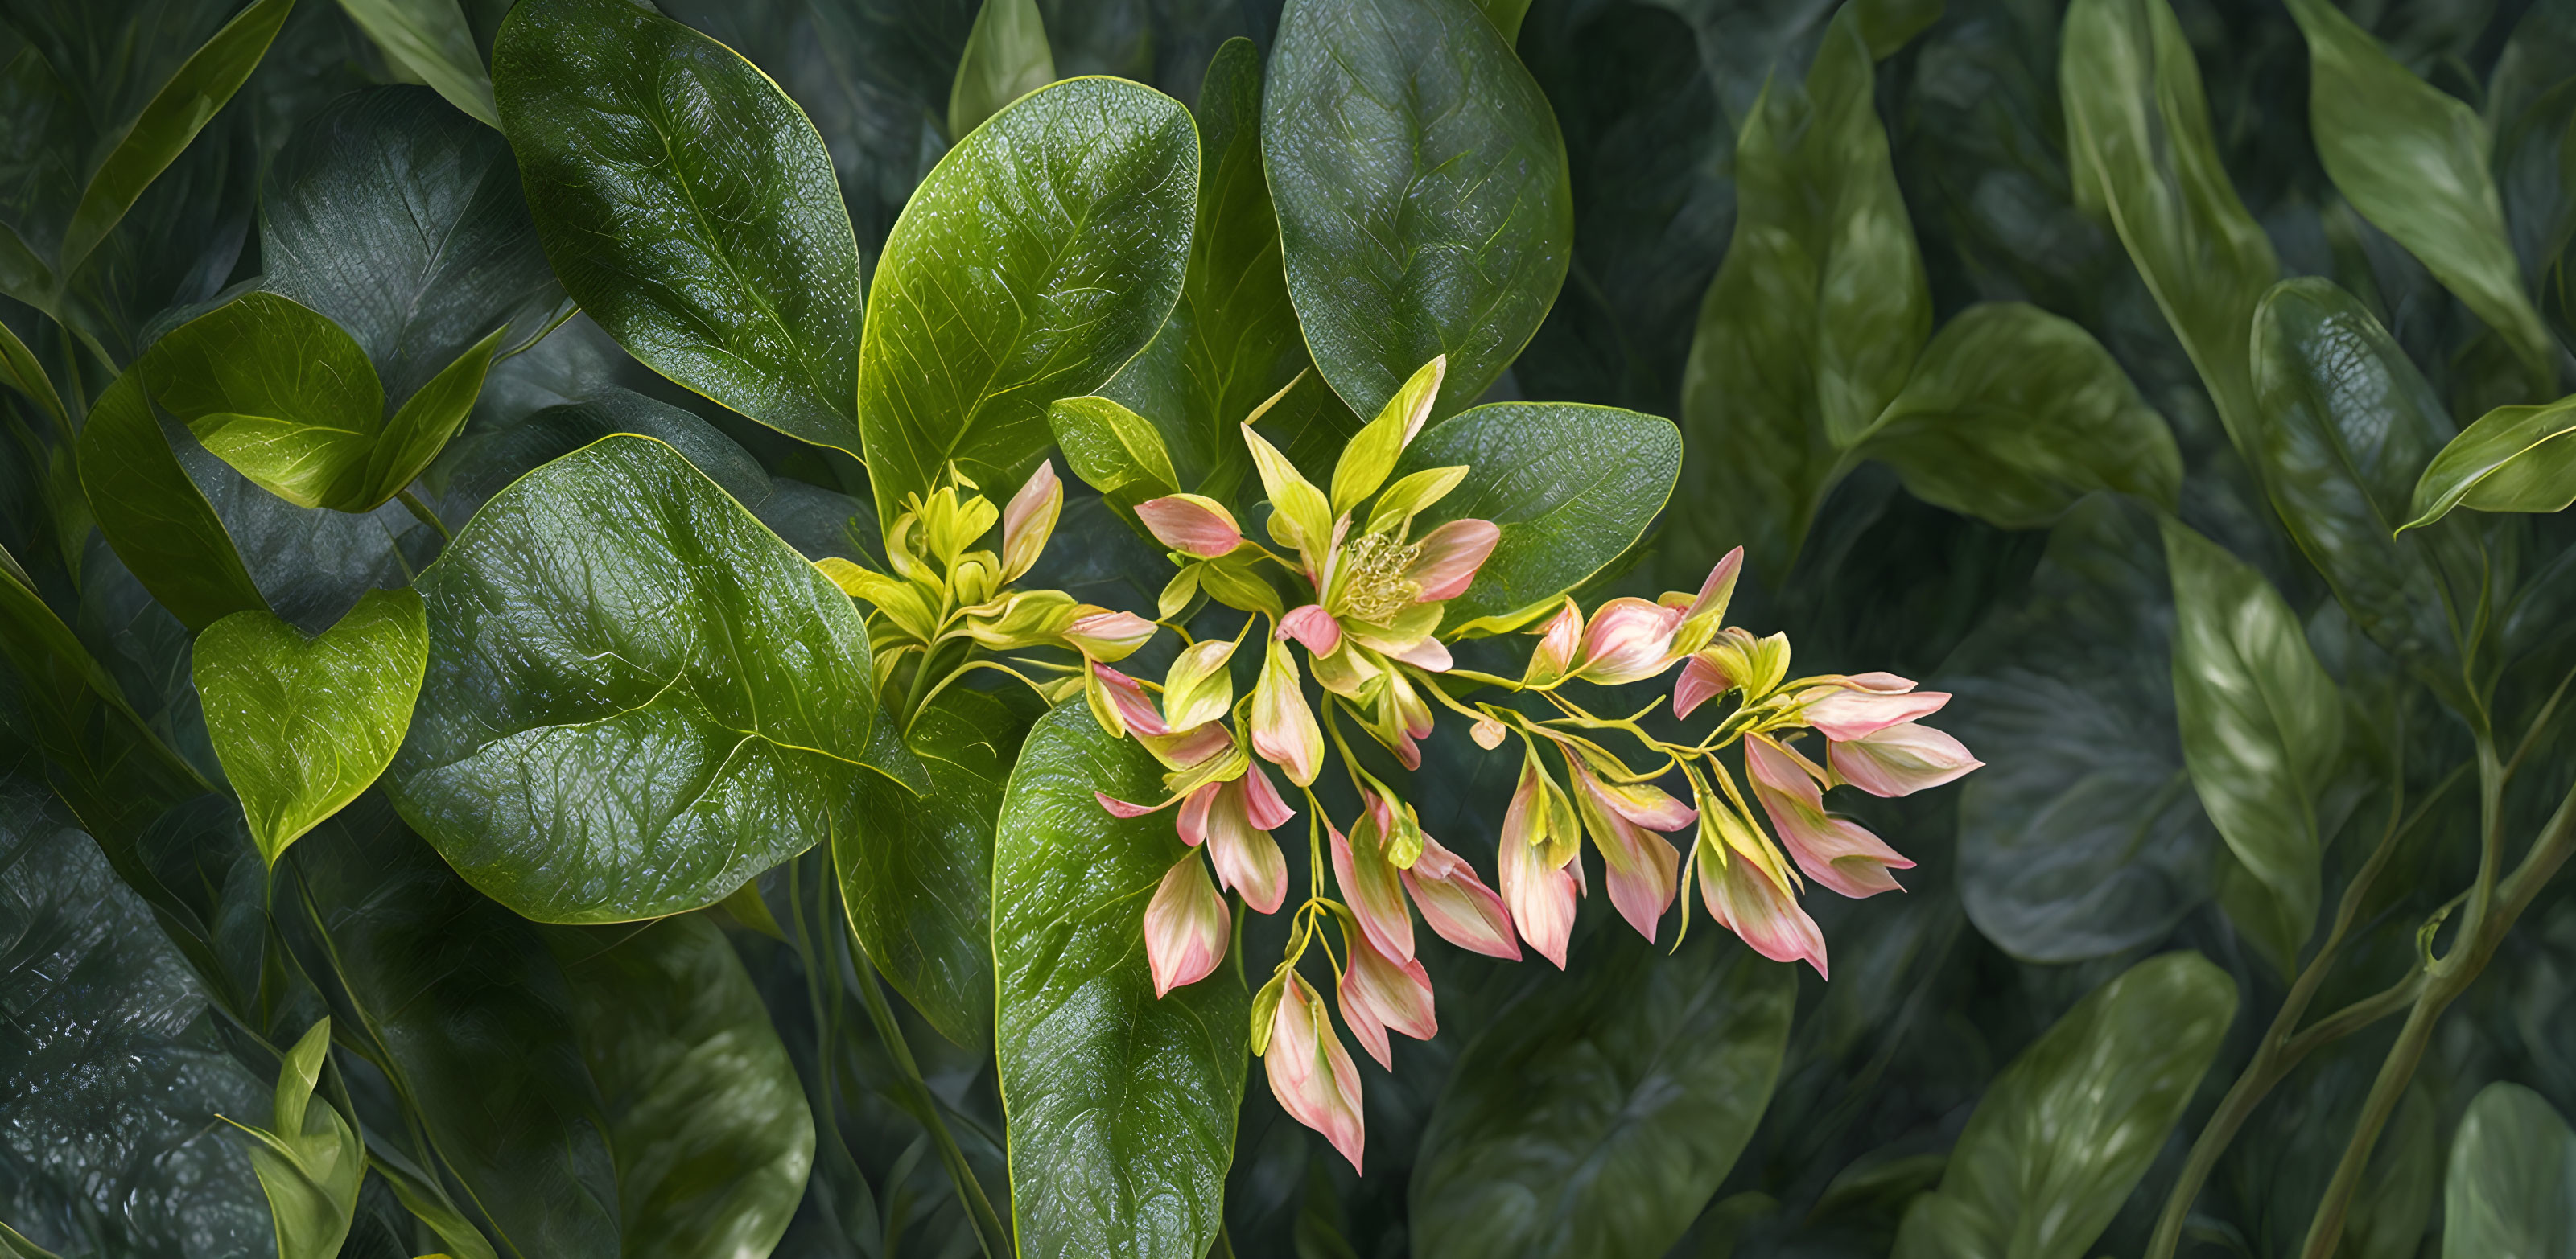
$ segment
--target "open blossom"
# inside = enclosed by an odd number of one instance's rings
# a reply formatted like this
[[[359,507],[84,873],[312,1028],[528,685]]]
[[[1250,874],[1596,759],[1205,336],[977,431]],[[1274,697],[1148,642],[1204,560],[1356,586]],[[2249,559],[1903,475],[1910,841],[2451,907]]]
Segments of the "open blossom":
[[[1144,930],[1148,959],[1158,998],[1175,988],[1190,985],[1212,973],[1224,958],[1230,932],[1230,919],[1221,897],[1210,883],[1197,854],[1191,853],[1169,869],[1145,911]]]
[[[1359,1171],[1363,1162],[1364,1132],[1359,1081],[1356,1068],[1332,1027],[1326,1006],[1292,969],[1284,974],[1284,986],[1272,1021],[1263,1057],[1266,1075],[1275,1098],[1291,1117],[1319,1132]]]
[[[1893,850],[1870,831],[1847,819],[1833,817],[1823,811],[1818,771],[1804,757],[1763,735],[1745,740],[1745,762],[1755,795],[1801,870],[1818,883],[1845,896],[1860,898],[1902,888],[1887,871],[1911,868],[1915,863]]]

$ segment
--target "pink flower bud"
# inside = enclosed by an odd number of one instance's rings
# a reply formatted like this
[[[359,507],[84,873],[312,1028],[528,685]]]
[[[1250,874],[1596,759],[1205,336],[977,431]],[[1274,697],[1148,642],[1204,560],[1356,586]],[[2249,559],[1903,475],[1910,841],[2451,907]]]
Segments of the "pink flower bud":
[[[1705,849],[1697,867],[1700,895],[1712,917],[1744,940],[1756,953],[1775,961],[1806,960],[1820,976],[1829,978],[1826,948],[1820,930],[1789,893],[1743,853],[1720,854]]]
[[[1571,667],[1580,644],[1584,622],[1578,607],[1570,597],[1565,599],[1558,612],[1538,632],[1541,640],[1525,670],[1523,682],[1528,685],[1544,686],[1564,676]]]
[[[1450,943],[1473,952],[1516,961],[1521,957],[1508,909],[1496,893],[1482,883],[1472,865],[1425,834],[1422,852],[1411,867],[1401,873],[1403,884],[1433,931]]]
[[[1417,1040],[1428,1040],[1438,1033],[1433,990],[1423,963],[1418,958],[1401,964],[1379,953],[1364,937],[1354,940],[1346,934],[1347,962],[1338,987],[1343,1018],[1366,1050],[1384,1069],[1392,1070],[1391,1047],[1386,1029],[1391,1028]]]
[[[1642,680],[1662,672],[1670,663],[1673,634],[1682,612],[1641,598],[1623,597],[1606,602],[1594,612],[1584,632],[1580,649],[1582,664],[1574,671],[1585,680],[1604,687]]]
[[[1636,825],[1657,831],[1672,832],[1694,825],[1698,819],[1698,811],[1651,784],[1621,784],[1603,780],[1578,759],[1572,762],[1577,785],[1601,804]]]
[[[1532,828],[1541,826],[1549,804],[1525,771],[1522,788],[1516,792],[1508,811],[1498,849],[1498,880],[1501,895],[1523,940],[1563,970],[1576,908],[1576,885],[1573,875],[1546,862],[1543,843],[1532,842]]]
[[[1094,664],[1087,679],[1085,693],[1093,714],[1102,728],[1121,738],[1132,732],[1142,735],[1156,736],[1169,733],[1158,708],[1135,680],[1105,665]]]
[[[1070,646],[1095,662],[1108,663],[1124,659],[1151,639],[1158,629],[1154,623],[1128,612],[1092,608],[1072,621],[1062,635]]]
[[[1898,797],[1948,783],[1983,765],[1957,739],[1936,729],[1909,722],[1889,726],[1856,740],[1830,743],[1827,755],[1835,776],[1871,794],[1883,797]]]
[[[1289,611],[1281,620],[1278,633],[1280,637],[1295,639],[1318,657],[1332,655],[1340,646],[1342,633],[1338,622],[1320,605],[1308,604]]]
[[[1409,963],[1415,955],[1411,918],[1398,872],[1375,842],[1355,846],[1338,830],[1327,824],[1335,882],[1373,944],[1391,959]]]
[[[1325,1006],[1297,973],[1289,972],[1273,1021],[1270,1043],[1264,1057],[1265,1071],[1275,1098],[1290,1117],[1320,1133],[1359,1170],[1364,1146],[1360,1085],[1356,1069],[1332,1027]]]
[[[1676,718],[1686,718],[1702,704],[1733,689],[1733,684],[1721,670],[1703,654],[1691,656],[1676,681],[1673,698],[1673,711]]]
[[[1824,690],[1819,694],[1811,691],[1800,712],[1799,720],[1823,733],[1829,739],[1837,742],[1855,740],[1899,723],[1916,721],[1941,709],[1951,697],[1948,693],[1909,691],[1913,683],[1885,674],[1868,674],[1849,679],[1856,684],[1882,680],[1901,684],[1909,690],[1895,691],[1859,687]]]
[[[1818,883],[1848,897],[1861,898],[1901,888],[1887,870],[1912,868],[1915,863],[1892,849],[1870,831],[1846,819],[1832,817],[1823,811],[1820,790],[1802,759],[1765,737],[1753,736],[1744,741],[1747,770],[1755,796],[1801,870]]]
[[[1064,497],[1063,487],[1049,459],[1042,462],[1004,508],[1003,517],[1003,557],[1006,581],[1030,570],[1042,552],[1059,517]]]
[[[1488,520],[1464,519],[1444,523],[1419,540],[1420,554],[1407,568],[1405,576],[1420,585],[1419,602],[1441,602],[1464,593],[1499,541],[1500,527]]]
[[[1266,645],[1264,664],[1256,685],[1251,712],[1251,741],[1255,751],[1283,769],[1297,786],[1311,786],[1319,775],[1324,755],[1324,741],[1317,720],[1301,689],[1295,658],[1284,643],[1274,639]]]
[[[1488,716],[1475,722],[1470,729],[1471,738],[1479,747],[1489,751],[1497,749],[1507,736],[1507,729],[1501,722]]]
[[[1249,767],[1243,777],[1218,786],[1206,818],[1207,847],[1221,886],[1237,891],[1252,910],[1265,914],[1277,911],[1287,891],[1287,875],[1282,851],[1268,832],[1292,816],[1269,782],[1267,775],[1256,765]]]
[[[1677,893],[1680,855],[1670,842],[1640,825],[1613,806],[1598,780],[1576,763],[1576,804],[1605,864],[1610,900],[1623,917],[1648,940],[1654,939],[1661,915],[1669,909]]]
[[[1216,500],[1194,494],[1179,494],[1141,502],[1134,508],[1138,517],[1158,540],[1178,552],[1204,559],[1219,558],[1231,553],[1242,540],[1239,527],[1229,511]]]
[[[1743,558],[1743,548],[1739,546],[1729,552],[1714,566],[1698,593],[1682,604],[1682,615],[1676,627],[1676,653],[1685,654],[1696,651],[1716,634],[1722,622],[1737,583]],[[1667,595],[1666,604],[1671,605],[1674,597]]]
[[[1224,958],[1230,932],[1230,920],[1224,902],[1210,882],[1195,852],[1170,868],[1144,913],[1144,935],[1158,999],[1172,989],[1194,983],[1212,973]]]

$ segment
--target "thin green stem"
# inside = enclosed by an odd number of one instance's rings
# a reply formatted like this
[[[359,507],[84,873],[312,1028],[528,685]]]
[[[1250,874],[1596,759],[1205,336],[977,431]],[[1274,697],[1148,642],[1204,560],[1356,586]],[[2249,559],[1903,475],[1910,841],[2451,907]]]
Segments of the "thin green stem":
[[[901,1074],[906,1089],[963,1204],[987,1259],[1001,1259],[1012,1254],[1010,1239],[979,1179],[975,1176],[940,1113],[941,1103],[928,1087],[884,993],[878,976],[852,926],[847,932],[863,1005],[871,1022]]]
[[[439,535],[443,543],[453,543],[453,535],[440,519],[407,488],[397,491],[396,498],[415,518],[428,525]]]

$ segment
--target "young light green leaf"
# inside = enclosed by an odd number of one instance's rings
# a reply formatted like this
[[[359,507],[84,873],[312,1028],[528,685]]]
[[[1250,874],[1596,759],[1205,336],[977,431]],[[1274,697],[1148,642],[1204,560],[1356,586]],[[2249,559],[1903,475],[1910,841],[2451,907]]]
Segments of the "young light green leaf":
[[[251,75],[294,6],[294,0],[258,0],[231,19],[163,85],[90,178],[63,233],[56,272],[70,276]]]
[[[371,511],[367,466],[383,424],[384,395],[362,348],[332,321],[280,295],[253,291],[183,325],[160,340],[133,368],[152,402],[185,424],[207,450],[268,491],[298,506]]]
[[[1148,342],[1176,302],[1186,261],[1198,175],[1197,146],[1187,110],[1157,92],[1119,79],[1085,78],[1056,83],[1010,106],[959,143],[924,180],[891,233],[875,274],[862,348],[859,409],[880,520],[892,520],[906,495],[930,491],[953,461],[970,480],[985,486],[1019,485],[1048,445],[1047,407],[1055,398],[1093,393]]]
[[[231,614],[269,608],[229,533],[204,494],[187,475],[154,416],[139,373],[129,370],[100,395],[80,429],[78,473],[102,535],[156,600],[195,632]]]
[[[2489,412],[2452,439],[2426,466],[2413,491],[2408,520],[2398,532],[2433,524],[2458,507],[2490,512],[2553,513],[2576,502],[2576,444],[2559,440],[2576,431],[2576,396],[2545,405],[2501,407]]]
[[[248,820],[254,844],[271,867],[293,841],[358,796],[380,776],[403,741],[427,662],[428,630],[422,598],[412,590],[369,591],[340,623],[312,640],[264,609],[234,613],[205,630],[193,645],[194,673],[211,742]]]
[[[458,0],[340,0],[343,9],[391,60],[411,72],[457,108],[488,127],[499,128],[492,83]]]
[[[2444,1193],[2443,1259],[2475,1259],[2486,1256],[2564,1256],[2576,1250],[2576,1134],[2543,1096],[2524,1086],[2501,1081],[2487,1085],[2473,1098],[2453,1138]]]
[[[1151,422],[1108,397],[1090,396],[1056,400],[1048,410],[1048,423],[1074,474],[1122,509],[1132,509],[1135,503],[1180,492],[1180,480],[1162,435]]]
[[[1416,370],[1386,403],[1375,418],[1348,442],[1336,462],[1331,481],[1330,508],[1337,518],[1382,487],[1405,448],[1428,419],[1446,373],[1446,357],[1436,357]]]
[[[947,106],[948,135],[954,140],[962,138],[1013,101],[1056,80],[1056,73],[1044,23],[1035,0],[982,0],[955,74]]]
[[[2058,72],[2075,200],[2079,206],[2107,216],[2201,376],[2240,452],[2246,448],[2256,415],[2248,332],[2256,305],[2280,271],[2268,238],[2244,208],[2216,152],[2205,95],[2189,43],[2166,0],[2074,0],[2065,17]]]
[[[385,423],[368,456],[360,508],[368,511],[388,500],[418,479],[448,442],[465,426],[507,328],[496,328],[414,392]]]
[[[1444,607],[1443,635],[1481,636],[1511,632],[1553,608],[1560,597],[1621,557],[1670,499],[1682,458],[1680,433],[1666,420],[1620,409],[1572,404],[1490,403],[1438,423],[1413,442],[1396,470],[1400,475],[1462,465],[1470,469],[1460,485],[1422,513],[1415,526],[1419,532],[1454,519],[1484,519],[1500,525],[1500,538],[1469,589]],[[1617,460],[1599,457],[1605,449],[1623,452]]]
[[[2295,970],[2299,950],[2314,928],[2320,896],[2322,842],[2316,806],[2343,747],[2342,696],[2309,647],[2301,621],[2260,573],[2169,516],[2163,531],[2175,600],[2173,685],[2185,759],[2195,791],[2229,849],[2269,894],[2255,922],[2232,914],[2284,976]]]
[[[1903,390],[1855,444],[1853,453],[1890,463],[1917,497],[2005,528],[2045,527],[2087,493],[2100,490],[2126,491],[2171,509],[2179,496],[2183,464],[2167,424],[2144,400],[2110,355],[2082,326],[2024,303],[2008,302],[1974,305],[1951,320],[1928,345]]]
[[[795,1069],[754,984],[720,930],[702,914],[631,928],[556,928],[544,933],[569,985],[578,1039],[599,1093],[616,1170],[625,1259],[696,1259],[701,1256],[767,1255],[785,1231],[804,1193],[814,1151],[814,1121]]]
[[[1766,961],[1719,933],[1694,931],[1675,956],[1626,934],[1601,940],[1575,963],[1575,984],[1544,983],[1498,1012],[1464,1050],[1424,1132],[1410,1191],[1410,1226],[1422,1259],[1551,1254],[1660,1255],[1678,1242],[1733,1166],[1768,1104],[1787,1041],[1798,982],[1792,968]]]
[[[1702,303],[1682,387],[1688,483],[1708,488],[1675,521],[1709,555],[1742,543],[1755,571],[1770,583],[1782,579],[1834,474],[1837,451],[1851,444],[1900,392],[1931,329],[1931,304],[1921,256],[1900,198],[1874,96],[1875,63],[1855,10],[1847,6],[1831,23],[1804,83],[1772,80],[1742,127],[1736,158],[1738,210],[1732,243]]]
[[[2489,131],[2470,105],[2423,81],[2390,56],[2376,40],[2327,0],[2290,0],[2289,11],[2305,34],[2310,54],[2311,128],[2326,171],[2355,209],[2421,260],[2434,276],[2511,345],[2536,390],[2556,392],[2558,347],[2524,290],[2522,271],[2507,235],[2501,200],[2489,168]]]
[[[1142,906],[1172,864],[1188,852],[1163,815],[1116,819],[1100,807],[1095,792],[1129,800],[1159,798],[1162,767],[1137,744],[1102,732],[1078,697],[1057,706],[1034,726],[1011,776],[998,819],[992,896],[994,960],[998,985],[996,1040],[1000,1088],[1008,1124],[1014,1233],[1024,1257],[1058,1259],[1117,1253],[1168,1259],[1199,1259],[1216,1239],[1247,1066],[1247,997],[1231,967],[1158,999],[1142,945]]]
[[[1432,414],[1446,417],[1475,402],[1535,333],[1562,284],[1572,256],[1572,200],[1563,141],[1546,99],[1499,31],[1469,0],[1292,0],[1282,14],[1264,97],[1261,145],[1279,220],[1288,287],[1320,373],[1356,415],[1375,415],[1422,364],[1445,354],[1449,371]]]
[[[2215,1054],[2236,1010],[2236,984],[2197,953],[2178,952],[2147,959],[2090,993],[1994,1080],[1954,1145],[1938,1190],[1915,1198],[1897,1235],[1894,1259],[2083,1259],[2162,1148]]]
[[[271,1209],[279,1259],[336,1259],[354,1221],[358,1194],[367,1165],[362,1140],[326,1098],[317,1104],[314,1094],[330,1048],[330,1019],[322,1018],[283,1056],[270,1125],[264,1129],[233,1121],[251,1140],[249,1155]]]
[[[807,116],[763,73],[727,47],[629,0],[532,0],[513,8],[494,45],[494,87],[502,127],[519,159],[527,199],[548,259],[571,297],[636,358],[674,381],[801,441],[862,453],[854,412],[861,298],[857,247],[828,151]]]
[[[823,839],[865,751],[875,709],[865,627],[850,598],[671,447],[648,437],[610,436],[534,471],[487,504],[416,583],[437,626],[414,728],[387,780],[397,805],[469,883],[537,921],[592,924],[657,916],[714,904],[755,874]]]

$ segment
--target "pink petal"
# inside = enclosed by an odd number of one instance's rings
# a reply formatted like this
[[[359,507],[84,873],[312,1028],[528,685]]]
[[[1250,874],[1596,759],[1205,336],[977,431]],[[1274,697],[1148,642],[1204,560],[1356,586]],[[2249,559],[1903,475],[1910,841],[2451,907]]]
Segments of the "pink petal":
[[[1133,818],[1156,812],[1168,805],[1145,805],[1132,803],[1110,797],[1103,793],[1095,792],[1095,799],[1105,811],[1119,818]]]
[[[1296,973],[1290,972],[1274,1021],[1269,1051],[1264,1056],[1265,1070],[1275,1098],[1291,1117],[1321,1134],[1359,1170],[1364,1146],[1364,1128],[1357,1071],[1334,1031],[1322,1004]]]
[[[1373,845],[1360,854],[1340,831],[1329,827],[1332,863],[1336,882],[1371,942],[1383,953],[1399,962],[1410,962],[1415,956],[1411,919],[1397,871]]]
[[[1464,593],[1499,541],[1500,528],[1489,520],[1461,519],[1442,524],[1420,539],[1421,553],[1407,569],[1406,576],[1420,585],[1419,602],[1443,602]]]
[[[1676,718],[1686,718],[1702,704],[1733,689],[1730,680],[1703,656],[1694,655],[1685,665],[1676,683],[1673,702],[1673,711]]]
[[[1680,620],[1680,611],[1638,598],[1624,597],[1608,601],[1594,612],[1581,640],[1582,663],[1576,671],[1595,685],[1610,686],[1641,680],[1661,672],[1670,662],[1671,637]]]
[[[1700,590],[1684,611],[1685,621],[1715,611],[1722,612],[1736,585],[1744,555],[1743,547],[1737,546],[1731,550],[1713,567]]]
[[[1438,1033],[1433,991],[1427,972],[1419,959],[1400,964],[1378,953],[1364,938],[1352,944],[1339,989],[1344,1020],[1380,1066],[1392,1071],[1391,1048],[1386,1032],[1389,1027],[1417,1040],[1429,1040]]]
[[[1295,812],[1280,795],[1266,773],[1257,764],[1249,767],[1243,780],[1246,785],[1249,821],[1257,829],[1265,832],[1274,830],[1295,816]]]
[[[1065,631],[1063,636],[1077,649],[1095,661],[1112,662],[1122,659],[1150,640],[1158,628],[1154,623],[1128,612],[1102,611],[1076,618]]]
[[[1337,621],[1318,604],[1308,604],[1290,611],[1281,620],[1278,633],[1282,637],[1293,638],[1317,656],[1331,655],[1339,647],[1342,633]]]
[[[1723,862],[1702,859],[1697,868],[1701,895],[1712,917],[1738,935],[1757,953],[1776,962],[1807,961],[1821,977],[1829,978],[1826,945],[1815,923],[1787,892],[1740,854],[1729,854]]]
[[[1248,907],[1263,914],[1275,912],[1284,900],[1288,883],[1283,854],[1266,827],[1257,827],[1248,807],[1250,790],[1240,778],[1225,785],[1209,815],[1208,849],[1221,886],[1229,887],[1243,896]],[[1257,767],[1249,773],[1259,775]]]
[[[1898,797],[1948,783],[1983,765],[1958,740],[1942,731],[1913,723],[1898,723],[1857,740],[1831,743],[1827,756],[1837,778],[1880,797]]]
[[[1042,461],[1007,504],[1003,513],[1003,552],[1007,566],[1014,572],[1023,572],[1037,557],[1036,550],[1042,547],[1060,512],[1062,500],[1062,485],[1049,459]]]
[[[1952,696],[1939,692],[1881,693],[1862,690],[1837,690],[1804,704],[1799,719],[1836,741],[1856,740],[1896,724],[1915,721],[1939,710]]]
[[[1402,872],[1402,881],[1433,931],[1447,941],[1471,952],[1518,961],[1521,952],[1513,937],[1512,916],[1500,896],[1482,883],[1471,866],[1426,835],[1423,853],[1411,869]]]
[[[1434,638],[1426,637],[1400,651],[1391,654],[1392,658],[1434,673],[1448,672],[1454,665],[1454,660],[1448,648]]]
[[[1576,911],[1576,880],[1563,869],[1546,865],[1541,847],[1524,842],[1508,819],[1498,851],[1498,884],[1522,939],[1561,969],[1565,968],[1567,947]],[[1511,808],[1518,813],[1524,806],[1517,796]]]
[[[1120,672],[1105,665],[1093,664],[1094,675],[1119,716],[1131,731],[1141,735],[1159,736],[1170,733],[1163,721],[1158,707],[1135,680]]]
[[[1603,807],[1640,826],[1663,832],[1677,831],[1696,824],[1698,811],[1651,784],[1616,784],[1605,782],[1577,759],[1573,764],[1577,785]]]
[[[1238,525],[1222,505],[1197,495],[1177,495],[1140,502],[1135,509],[1137,516],[1157,539],[1174,550],[1197,557],[1211,559],[1230,554],[1242,540]]]
[[[1208,832],[1210,810],[1224,784],[1211,782],[1192,789],[1183,799],[1175,820],[1175,827],[1179,837],[1195,848],[1206,840]]]
[[[1558,611],[1538,633],[1541,640],[1525,670],[1525,681],[1535,685],[1544,685],[1561,677],[1572,667],[1585,623],[1572,598],[1567,598]]]
[[[1757,771],[1751,775],[1754,794],[1801,870],[1817,883],[1848,897],[1861,898],[1901,888],[1887,870],[1912,868],[1914,864],[1857,823],[1828,815],[1811,799],[1784,793]],[[1747,740],[1748,768],[1752,765],[1752,751],[1761,741]],[[1799,779],[1812,792],[1814,787],[1801,774]]]
[[[1678,889],[1679,854],[1670,842],[1603,806],[1592,792],[1578,792],[1577,804],[1604,860],[1611,902],[1621,915],[1647,939],[1654,940],[1661,915],[1670,908]]]
[[[1157,997],[1207,977],[1225,957],[1231,921],[1221,897],[1209,883],[1205,870],[1194,853],[1174,865],[1166,874],[1145,912],[1144,933]]]

